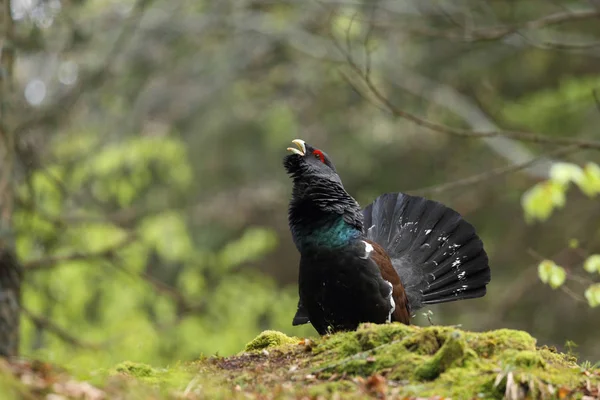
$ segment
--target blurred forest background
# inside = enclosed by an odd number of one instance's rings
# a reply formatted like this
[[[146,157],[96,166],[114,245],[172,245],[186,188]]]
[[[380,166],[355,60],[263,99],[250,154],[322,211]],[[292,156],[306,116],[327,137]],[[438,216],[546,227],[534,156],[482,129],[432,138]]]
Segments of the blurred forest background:
[[[489,254],[493,277],[486,298],[432,307],[429,317],[435,324],[460,324],[469,331],[508,328],[525,329],[545,344],[562,348],[569,339],[579,347],[567,346],[585,359],[599,361],[598,333],[600,329],[599,290],[600,254],[600,167],[600,107],[593,94],[600,89],[600,2],[529,0],[363,0],[1,0],[0,23],[0,255],[0,352],[40,358],[68,366],[106,366],[125,359],[162,365],[216,353],[231,355],[263,329],[277,329],[297,336],[317,334],[311,327],[291,327],[297,299],[297,254],[287,227],[287,204],[292,186],[280,163],[292,139],[301,138],[330,154],[348,190],[364,206],[384,192],[401,191],[433,198],[452,206],[476,226]],[[425,309],[417,313],[416,324],[429,324]]]

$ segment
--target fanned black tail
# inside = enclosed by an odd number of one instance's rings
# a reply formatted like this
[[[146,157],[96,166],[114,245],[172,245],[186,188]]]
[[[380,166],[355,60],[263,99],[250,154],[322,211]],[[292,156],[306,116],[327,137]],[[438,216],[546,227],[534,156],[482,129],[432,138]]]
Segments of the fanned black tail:
[[[425,305],[479,297],[484,296],[491,277],[487,254],[484,250],[482,242],[477,235],[473,226],[462,218],[460,214],[440,203],[415,196],[399,193],[387,193],[379,197],[363,210],[365,235],[385,249],[402,281],[408,298],[411,313]]]

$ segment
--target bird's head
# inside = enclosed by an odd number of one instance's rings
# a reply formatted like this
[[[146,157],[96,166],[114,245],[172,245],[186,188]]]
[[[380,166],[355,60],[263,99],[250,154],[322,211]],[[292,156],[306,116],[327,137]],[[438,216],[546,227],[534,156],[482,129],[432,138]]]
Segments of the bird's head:
[[[296,243],[302,246],[303,240],[313,239],[317,242],[325,241],[330,244],[338,240],[344,243],[351,237],[356,236],[362,229],[362,215],[359,204],[345,190],[341,180],[332,162],[326,153],[309,145],[302,140],[297,139],[292,142],[296,146],[287,148],[292,154],[287,155],[284,160],[284,166],[293,180],[293,189],[290,204],[289,221]],[[322,225],[337,227],[334,231],[320,232]]]
[[[335,182],[341,184],[341,181],[331,160],[327,154],[321,150],[315,148],[300,139],[296,139],[291,142],[297,147],[288,147],[287,150],[292,153],[286,156],[284,160],[284,165],[289,175],[293,178],[294,182],[302,181],[307,182],[315,180],[323,180]]]

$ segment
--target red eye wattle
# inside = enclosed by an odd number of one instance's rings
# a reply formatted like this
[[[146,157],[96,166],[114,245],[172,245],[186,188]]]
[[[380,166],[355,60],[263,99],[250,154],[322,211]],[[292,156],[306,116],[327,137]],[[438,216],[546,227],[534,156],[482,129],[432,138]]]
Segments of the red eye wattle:
[[[323,163],[325,163],[325,158],[323,153],[319,150],[314,150],[313,153],[314,154],[316,158],[321,159],[319,160]]]

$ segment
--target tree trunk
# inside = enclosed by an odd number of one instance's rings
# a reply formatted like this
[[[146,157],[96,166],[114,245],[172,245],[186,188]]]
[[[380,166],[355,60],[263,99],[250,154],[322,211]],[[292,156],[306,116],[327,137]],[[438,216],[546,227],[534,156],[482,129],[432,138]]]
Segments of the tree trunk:
[[[14,201],[14,166],[16,154],[16,138],[8,120],[11,114],[11,103],[13,91],[12,77],[15,54],[14,31],[10,0],[0,0],[0,356],[14,356],[18,354],[19,343],[20,293],[22,270],[15,256],[12,223],[12,216]]]
[[[8,248],[0,249],[0,356],[8,357],[17,355],[19,347],[20,307],[20,291],[22,275],[22,270],[12,250]]]

